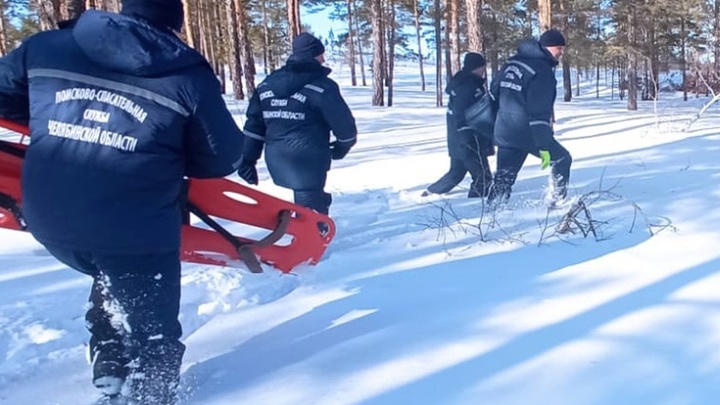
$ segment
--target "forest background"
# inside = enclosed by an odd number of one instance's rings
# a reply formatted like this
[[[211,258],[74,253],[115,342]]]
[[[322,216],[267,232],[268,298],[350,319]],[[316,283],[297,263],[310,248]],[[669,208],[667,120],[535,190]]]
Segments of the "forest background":
[[[536,35],[552,27],[560,29],[568,38],[568,46],[561,62],[563,82],[563,101],[570,101],[579,94],[581,79],[595,78],[598,98],[601,84],[611,87],[627,104],[628,110],[637,110],[638,101],[655,100],[665,91],[684,91],[684,97],[714,96],[720,88],[720,1],[708,0],[184,0],[186,12],[182,38],[201,52],[213,65],[226,90],[239,100],[251,96],[259,78],[281,66],[289,53],[292,40],[300,31],[313,32],[324,41],[333,64],[349,67],[351,86],[372,86],[372,106],[392,106],[395,65],[397,61],[417,62],[418,86],[423,91],[435,91],[437,107],[443,105],[443,85],[461,66],[462,55],[467,51],[482,52],[486,57],[490,74],[497,72],[505,59],[514,53],[517,40]],[[55,28],[58,22],[73,18],[89,8],[118,11],[120,0],[0,0],[0,54],[6,54],[32,33]],[[426,71],[433,71],[434,77],[426,77]]]

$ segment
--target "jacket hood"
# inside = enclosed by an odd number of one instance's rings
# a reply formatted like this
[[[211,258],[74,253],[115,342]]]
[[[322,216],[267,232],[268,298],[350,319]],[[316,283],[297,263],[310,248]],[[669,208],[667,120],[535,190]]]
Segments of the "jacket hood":
[[[517,48],[517,56],[526,59],[536,59],[543,60],[550,64],[554,67],[558,65],[558,60],[554,58],[550,52],[541,45],[537,40],[530,38],[519,41]]]
[[[468,70],[462,69],[455,74],[450,80],[445,90],[446,94],[450,94],[455,89],[461,86],[474,85],[480,87],[484,85],[486,79],[475,74]]]
[[[164,31],[138,19],[118,14],[94,10],[87,10],[72,25],[72,35],[82,52],[92,61],[109,70],[144,77],[151,77],[197,65],[209,66],[204,57],[184,43],[170,31]]]
[[[329,75],[331,70],[313,59],[298,59],[291,56],[287,61],[285,66],[271,74],[265,81],[265,82],[271,89],[276,96],[280,98],[286,98],[294,94],[306,85]]]

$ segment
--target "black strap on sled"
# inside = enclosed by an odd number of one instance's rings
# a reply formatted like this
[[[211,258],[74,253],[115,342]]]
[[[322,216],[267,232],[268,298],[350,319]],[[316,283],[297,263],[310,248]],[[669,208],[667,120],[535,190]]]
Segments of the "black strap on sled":
[[[234,246],[241,258],[246,264],[252,273],[262,273],[263,271],[260,262],[254,252],[254,248],[269,246],[280,240],[285,234],[291,219],[291,211],[287,210],[281,210],[278,215],[278,221],[277,225],[273,231],[260,240],[253,242],[242,242],[216,221],[191,202],[187,200],[186,205],[189,212],[195,215]]]

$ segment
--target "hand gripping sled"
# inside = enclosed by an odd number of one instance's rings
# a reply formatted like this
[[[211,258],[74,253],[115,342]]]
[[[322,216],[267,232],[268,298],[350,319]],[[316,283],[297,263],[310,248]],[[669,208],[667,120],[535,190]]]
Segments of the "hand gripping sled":
[[[301,264],[317,264],[335,235],[335,223],[327,216],[226,179],[191,179],[186,182],[185,220],[182,227],[181,260],[187,262],[235,267],[244,262],[251,272],[262,272],[260,261],[286,273]],[[20,175],[26,146],[21,143],[0,140],[0,227],[15,230],[27,230],[22,214],[22,198],[20,184]],[[264,237],[257,239],[239,236],[230,229],[242,225],[269,231]],[[12,122],[0,120],[0,127],[28,136],[28,128]],[[198,218],[201,223],[190,221],[191,214]]]

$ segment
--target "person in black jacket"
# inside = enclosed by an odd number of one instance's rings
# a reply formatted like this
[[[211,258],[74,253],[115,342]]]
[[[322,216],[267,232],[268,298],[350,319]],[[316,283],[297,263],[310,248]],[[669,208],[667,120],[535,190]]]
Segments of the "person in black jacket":
[[[498,107],[494,133],[494,141],[498,147],[496,172],[492,189],[488,200],[494,204],[509,199],[512,187],[529,153],[541,159],[541,169],[552,166],[552,190],[549,201],[551,206],[566,198],[572,160],[570,153],[554,138],[553,124],[557,82],[554,70],[565,47],[565,39],[559,31],[552,29],[542,34],[539,40],[529,39],[522,40],[518,45],[517,54],[508,60],[493,80],[491,90],[498,101]]]
[[[478,53],[468,52],[464,57],[462,69],[451,78],[446,91],[449,95],[448,109],[446,114],[447,134],[447,145],[450,158],[450,166],[449,171],[434,183],[429,186],[423,195],[448,193],[461,182],[469,171],[473,179],[468,194],[470,198],[487,196],[492,182],[492,176],[487,157],[494,154],[494,148],[490,138],[482,135],[468,125],[466,121],[466,109],[481,98],[485,93],[486,71],[486,62],[482,55]]]
[[[89,331],[94,385],[107,396],[117,396],[127,380],[132,400],[140,404],[174,405],[185,346],[180,340],[183,331],[178,319],[181,288],[180,244],[184,177],[213,178],[228,176],[239,167],[244,137],[228,110],[212,67],[200,54],[182,42],[176,35],[184,23],[182,0],[123,0],[121,14],[90,10],[61,28],[32,35],[0,61],[0,117],[29,124],[31,140],[22,169],[22,210],[30,232],[58,260],[94,279],[86,318]]]
[[[259,184],[256,166],[264,147],[266,164],[274,184],[294,190],[294,203],[328,215],[332,197],[324,191],[328,171],[331,167],[331,160],[343,159],[356,142],[357,134],[355,120],[339,89],[337,83],[328,77],[331,70],[323,66],[325,49],[321,41],[307,33],[302,33],[293,42],[293,52],[284,66],[267,77],[257,88],[250,101],[246,114],[247,120],[243,130],[246,137],[242,162],[237,174],[250,184]],[[330,135],[331,130],[335,138],[331,143]]]

